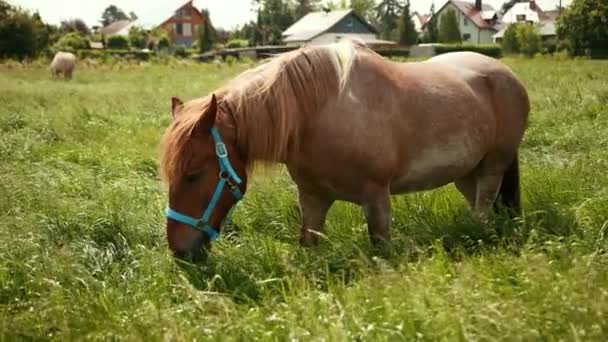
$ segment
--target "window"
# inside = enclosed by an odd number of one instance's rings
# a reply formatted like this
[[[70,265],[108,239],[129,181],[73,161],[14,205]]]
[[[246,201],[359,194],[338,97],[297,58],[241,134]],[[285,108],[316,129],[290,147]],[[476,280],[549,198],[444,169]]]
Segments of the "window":
[[[517,16],[516,14],[516,19],[518,22],[523,21],[527,20],[526,19],[526,15],[524,14],[518,14]]]
[[[464,18],[463,24],[464,26],[468,26],[468,19],[466,18]]]
[[[469,33],[465,33],[464,35],[463,33],[463,41],[467,41],[470,40],[471,36]]]
[[[182,23],[177,23],[173,24],[175,25],[175,33],[178,35],[182,35],[183,33],[183,28]]]
[[[192,30],[191,23],[183,23],[183,35],[187,37],[193,36],[192,35]]]
[[[354,24],[352,17],[351,19],[350,17],[347,21],[347,27],[352,28]]]

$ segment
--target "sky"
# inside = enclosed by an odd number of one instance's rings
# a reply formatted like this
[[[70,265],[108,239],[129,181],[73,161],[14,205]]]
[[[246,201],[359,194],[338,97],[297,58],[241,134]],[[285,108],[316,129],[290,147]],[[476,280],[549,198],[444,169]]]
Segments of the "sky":
[[[106,7],[112,4],[117,6],[127,13],[133,11],[140,16],[154,6],[160,2],[169,3],[175,3],[176,9],[187,0],[63,0],[7,0],[12,4],[33,11],[37,10],[45,21],[53,24],[57,24],[66,19],[77,18],[83,19],[89,26],[98,25],[101,14]],[[252,8],[252,0],[201,0],[205,4],[210,13],[211,19],[215,27],[230,29],[243,24],[255,18]],[[411,9],[424,13],[428,13],[432,0],[411,0]],[[536,0],[542,9],[554,9],[560,0]],[[497,11],[505,0],[484,0],[484,3],[491,4]],[[436,9],[440,8],[447,0],[434,0]],[[571,0],[563,0],[563,4],[567,4]]]

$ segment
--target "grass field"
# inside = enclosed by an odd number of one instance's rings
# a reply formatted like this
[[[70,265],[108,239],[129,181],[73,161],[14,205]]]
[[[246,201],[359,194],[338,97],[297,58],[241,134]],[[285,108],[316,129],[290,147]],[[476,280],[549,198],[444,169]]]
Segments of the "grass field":
[[[0,68],[0,340],[208,340],[351,340],[602,341],[608,339],[608,61],[534,59],[505,59],[528,87],[532,102],[531,122],[521,150],[525,216],[516,224],[497,216],[489,225],[476,224],[460,195],[451,186],[431,192],[393,197],[393,246],[379,255],[368,243],[365,222],[359,208],[342,202],[330,211],[327,229],[328,239],[314,249],[299,247],[299,218],[294,185],[280,168],[269,176],[259,174],[232,218],[236,226],[228,226],[206,262],[198,265],[177,264],[166,247],[163,210],[167,199],[157,175],[157,145],[169,121],[170,96],[178,95],[188,99],[205,94],[249,66],[225,66],[189,64],[84,68],[77,71],[73,82],[53,81],[44,68]]]

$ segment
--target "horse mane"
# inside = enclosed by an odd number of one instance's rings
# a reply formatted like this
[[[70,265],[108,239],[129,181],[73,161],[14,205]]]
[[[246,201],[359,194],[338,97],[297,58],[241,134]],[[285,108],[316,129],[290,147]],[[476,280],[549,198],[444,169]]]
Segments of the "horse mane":
[[[309,113],[319,112],[330,98],[334,98],[345,85],[356,54],[355,44],[345,41],[340,43],[317,47],[306,47],[287,53],[242,74],[225,87],[227,94],[226,100],[231,108],[237,130],[237,144],[244,149],[250,162],[259,161],[285,161],[289,150],[297,150],[298,137]]]
[[[248,167],[257,161],[267,162],[284,161],[291,150],[296,150],[302,128],[306,123],[307,114],[318,112],[322,109],[330,98],[335,98],[346,85],[350,71],[357,55],[357,47],[365,46],[361,43],[345,40],[338,43],[322,46],[301,48],[270,59],[257,67],[243,73],[216,92],[224,115],[231,115],[234,120],[237,136],[237,144],[247,156]],[[166,132],[161,145],[161,173],[166,180],[171,180],[183,173],[187,160],[195,153],[189,147],[190,134],[209,103],[209,96],[186,103],[179,118],[172,123]]]

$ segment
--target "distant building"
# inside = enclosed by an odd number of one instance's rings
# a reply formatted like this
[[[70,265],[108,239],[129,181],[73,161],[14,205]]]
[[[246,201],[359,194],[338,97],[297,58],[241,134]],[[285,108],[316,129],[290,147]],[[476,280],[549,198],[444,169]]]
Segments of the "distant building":
[[[525,2],[515,3],[513,7],[506,12],[500,20],[504,24],[502,29],[493,36],[493,40],[497,43],[501,42],[506,30],[511,24],[518,23],[525,23],[535,25],[537,28],[542,40],[547,41],[556,40],[557,36],[555,22],[559,14],[559,10],[543,11],[537,3],[533,0],[530,0]]]
[[[420,40],[421,38],[422,40],[423,32],[423,28],[426,23],[429,19],[431,15],[427,15],[421,14],[417,12],[413,12],[411,15],[411,19],[414,24],[415,29],[418,34]]]
[[[498,17],[496,12],[492,6],[487,4],[483,4],[481,0],[476,0],[473,2],[458,0],[448,0],[443,7],[438,10],[435,15],[438,19],[438,28],[445,13],[449,10],[455,11],[459,25],[459,29],[462,35],[462,39],[463,43],[474,44],[488,44],[493,42],[493,36],[499,29]],[[423,26],[423,30],[426,31],[430,17]]]
[[[378,38],[378,31],[370,24],[351,9],[348,10],[344,10],[312,12],[305,16],[288,28],[282,33],[283,41],[289,45],[314,45],[331,43],[339,41],[345,38],[355,38],[363,41],[367,44],[372,46],[383,45],[396,45],[391,41],[382,40]]]
[[[104,27],[98,29],[98,33],[105,36],[119,35],[123,36],[127,36],[130,29],[135,23],[135,21],[129,20],[120,20],[112,23]]]
[[[121,20],[99,29],[99,33],[106,36],[115,35],[127,36],[131,27],[136,26],[149,30],[162,27],[172,34],[173,41],[177,44],[190,47],[197,39],[199,28],[205,19],[198,7],[198,1],[191,0],[185,1],[171,1],[169,0],[156,3],[149,6],[148,11],[135,21],[129,20]]]

